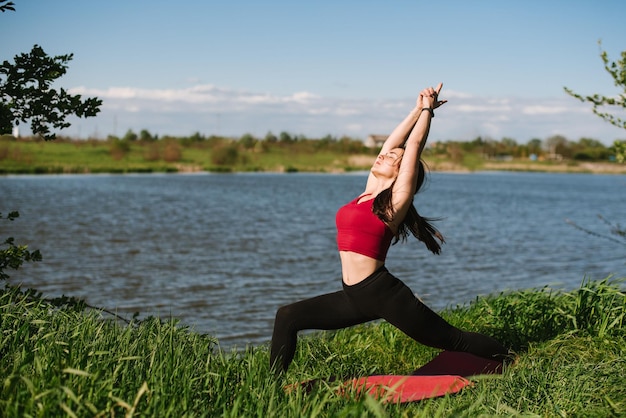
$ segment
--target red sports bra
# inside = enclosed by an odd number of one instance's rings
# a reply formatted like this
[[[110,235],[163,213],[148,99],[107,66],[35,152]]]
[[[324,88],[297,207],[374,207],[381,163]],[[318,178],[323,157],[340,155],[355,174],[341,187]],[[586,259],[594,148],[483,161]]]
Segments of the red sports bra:
[[[385,261],[387,253],[394,235],[390,228],[375,215],[372,211],[374,199],[371,199],[358,204],[360,196],[339,209],[336,215],[337,237],[337,242],[339,251],[349,251],[358,253],[381,261]]]

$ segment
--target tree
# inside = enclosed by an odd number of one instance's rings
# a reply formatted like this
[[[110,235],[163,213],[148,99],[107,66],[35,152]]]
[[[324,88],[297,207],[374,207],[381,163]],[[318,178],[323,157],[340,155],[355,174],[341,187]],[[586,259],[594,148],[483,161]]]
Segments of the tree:
[[[530,154],[534,154],[537,155],[541,154],[542,148],[541,150],[541,146],[542,142],[541,139],[536,138],[532,138],[534,139],[529,140],[527,144],[528,150]]]
[[[131,142],[137,141],[138,137],[138,136],[132,129],[128,129],[126,133],[123,138],[124,141]]]
[[[290,143],[294,142],[294,140],[290,134],[284,131],[282,131],[279,135],[279,142],[284,143]]]
[[[278,141],[278,139],[270,130],[266,135],[264,139],[265,141],[269,143],[273,143]]]
[[[626,120],[600,109],[605,106],[616,106],[626,110],[626,51],[622,51],[621,56],[621,60],[611,62],[606,51],[601,51],[600,56],[604,64],[604,68],[613,78],[615,86],[624,90],[615,97],[606,97],[599,94],[595,94],[591,96],[584,96],[574,92],[570,88],[563,87],[567,94],[578,99],[583,102],[593,103],[593,113],[597,115],[606,121],[620,128],[626,129]]]
[[[231,165],[231,166],[235,164],[239,158],[239,153],[236,145],[231,143],[227,143],[229,144],[224,144],[214,149],[212,153],[211,160],[213,163],[220,166]]]
[[[619,141],[615,140],[611,148],[611,153],[612,151],[615,156],[616,160],[618,163],[625,163],[626,161],[626,141]]]
[[[189,140],[192,142],[199,143],[205,141],[206,139],[201,133],[196,131],[196,132],[189,137]]]
[[[577,93],[566,87],[563,88],[568,94],[584,102],[589,102],[593,104],[593,112],[604,120],[620,128],[626,129],[626,120],[612,114],[599,110],[603,106],[617,106],[626,109],[626,51],[621,51],[621,60],[613,62],[610,61],[606,52],[601,50],[600,56],[607,71],[613,79],[616,87],[623,89],[623,92],[614,97],[607,97],[597,94],[585,97]],[[615,140],[611,149],[619,163],[624,163],[626,160],[626,141]],[[602,46],[600,40],[598,45]]]
[[[6,10],[10,10],[15,11],[14,4],[13,2],[5,0],[0,0],[0,10],[1,12],[5,12]]]
[[[551,158],[561,158],[567,154],[569,141],[564,136],[560,135],[553,135],[545,140],[545,145],[549,153]]]
[[[144,129],[142,129],[139,134],[139,140],[143,142],[152,142],[156,140],[156,137],[152,136],[148,130]]]
[[[41,135],[47,140],[55,139],[56,135],[50,132],[50,125],[55,128],[63,128],[71,125],[65,121],[66,116],[74,114],[79,117],[87,117],[94,116],[99,112],[100,100],[93,98],[82,101],[80,95],[71,96],[62,88],[59,92],[49,87],[53,81],[65,74],[68,62],[73,58],[72,54],[50,57],[36,44],[29,54],[22,54],[15,57],[15,65],[5,61],[0,66],[0,134],[11,133],[14,124],[30,121],[32,133]],[[31,252],[26,245],[16,245],[13,237],[9,237],[5,241],[0,243],[0,280],[7,280],[10,276],[4,271],[8,268],[17,270],[26,262],[34,262],[43,260],[39,250]],[[13,1],[0,0],[0,11],[15,10]],[[11,211],[5,219],[0,212],[0,220],[12,221],[20,216],[18,211]]]
[[[58,91],[49,87],[53,82],[65,74],[67,69],[67,63],[73,59],[73,54],[49,57],[40,46],[35,45],[29,54],[16,55],[14,65],[5,60],[0,67],[0,134],[11,133],[13,126],[30,121],[33,134],[42,136],[47,140],[52,140],[56,138],[55,134],[50,132],[50,126],[59,129],[69,127],[70,123],[65,121],[67,116],[89,117],[94,116],[100,111],[99,106],[103,103],[98,98],[89,98],[83,101],[80,95],[70,95],[62,88]],[[0,11],[4,12],[8,10],[15,11],[13,1],[0,0]]]
[[[64,89],[55,90],[50,87],[53,82],[65,74],[68,68],[67,63],[72,60],[74,54],[69,54],[52,57],[48,56],[40,46],[35,45],[30,53],[23,53],[14,57],[16,63],[12,64],[5,60],[0,67],[0,134],[11,133],[13,126],[30,121],[31,129],[34,134],[43,136],[45,140],[52,140],[56,138],[55,134],[51,132],[51,128],[60,129],[69,127],[70,123],[65,121],[67,116],[74,115],[81,117],[91,117],[97,114],[102,101],[96,98],[88,98],[83,101],[80,95],[71,95]]]
[[[246,149],[250,149],[254,148],[256,141],[256,140],[252,134],[248,133],[246,133],[240,138],[238,142]]]
[[[626,129],[626,120],[611,114],[599,110],[599,106],[617,106],[626,109],[626,51],[622,51],[621,56],[622,59],[615,62],[609,62],[607,51],[602,51],[600,55],[606,70],[612,76],[615,86],[624,90],[617,97],[609,98],[596,94],[584,97],[565,87],[564,88],[567,93],[583,102],[591,102],[593,105],[593,112],[606,121],[618,127]],[[624,163],[626,156],[626,142],[615,140],[611,149],[615,155],[617,162]],[[619,224],[614,225],[600,216],[600,219],[606,222],[610,229],[611,234],[617,236],[626,241],[626,230],[622,228]],[[581,227],[573,225],[593,235],[598,235],[590,230]],[[606,237],[606,235],[600,235]],[[611,239],[615,238],[607,237]]]

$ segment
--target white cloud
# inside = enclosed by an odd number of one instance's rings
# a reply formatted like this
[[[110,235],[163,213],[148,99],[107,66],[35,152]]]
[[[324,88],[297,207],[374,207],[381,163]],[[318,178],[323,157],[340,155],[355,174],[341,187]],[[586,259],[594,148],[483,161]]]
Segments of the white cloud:
[[[444,93],[442,93],[442,98],[451,99],[470,99],[474,96],[468,93],[451,90],[444,90]]]
[[[479,104],[469,104],[453,105],[454,109],[461,112],[470,113],[479,113],[496,112],[500,113],[501,112],[507,112],[512,109],[509,107],[495,106],[488,103],[483,105]]]
[[[526,106],[522,108],[522,112],[527,115],[548,115],[559,114],[567,112],[572,110],[565,107],[559,106],[554,106],[537,105],[533,106]]]

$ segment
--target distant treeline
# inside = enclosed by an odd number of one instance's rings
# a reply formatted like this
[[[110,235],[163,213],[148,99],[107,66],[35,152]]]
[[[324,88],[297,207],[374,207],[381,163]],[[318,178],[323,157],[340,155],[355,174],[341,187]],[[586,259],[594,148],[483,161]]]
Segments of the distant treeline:
[[[431,142],[427,145],[429,152],[442,157],[446,156],[454,161],[460,158],[458,154],[465,153],[479,154],[488,159],[516,158],[531,158],[556,160],[599,161],[614,160],[614,151],[613,146],[607,146],[598,140],[590,138],[580,138],[577,142],[560,135],[554,135],[544,140],[535,138],[522,145],[513,139],[505,137],[499,140],[479,136],[471,141],[458,141],[454,140]],[[222,147],[226,145],[237,146],[249,150],[266,151],[274,145],[288,145],[291,149],[303,152],[312,152],[323,149],[330,152],[376,154],[379,148],[366,146],[361,139],[344,136],[339,138],[329,135],[319,138],[308,138],[303,135],[293,135],[287,132],[282,132],[277,136],[270,131],[262,139],[246,133],[239,138],[225,138],[217,136],[205,136],[197,132],[188,137],[175,137],[165,136],[161,138],[144,129],[137,134],[130,129],[123,137],[109,136],[108,141],[132,142],[137,141],[143,142],[168,141],[176,141],[183,146],[202,143],[212,147]]]

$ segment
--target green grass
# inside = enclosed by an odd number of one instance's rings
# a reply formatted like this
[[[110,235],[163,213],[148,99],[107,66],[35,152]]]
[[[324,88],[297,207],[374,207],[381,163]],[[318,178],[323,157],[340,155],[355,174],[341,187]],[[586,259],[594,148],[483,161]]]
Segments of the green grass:
[[[584,282],[579,289],[569,292],[535,289],[478,298],[470,305],[451,308],[441,312],[449,321],[466,329],[488,333],[512,346],[520,354],[517,362],[506,369],[502,376],[478,379],[476,385],[456,395],[404,405],[384,405],[369,397],[341,396],[337,395],[338,383],[320,384],[311,394],[298,390],[286,394],[282,386],[312,378],[390,373],[408,373],[433,357],[436,351],[416,343],[385,323],[375,323],[330,333],[312,333],[301,338],[293,365],[283,379],[275,379],[268,367],[268,347],[264,345],[225,352],[213,337],[199,334],[173,319],[149,318],[129,325],[115,320],[105,313],[66,305],[59,307],[10,287],[0,293],[0,409],[6,417],[51,416],[148,416],[301,417],[528,416],[626,416],[626,331],[626,295],[621,287],[622,281],[607,279],[599,282]]]
[[[26,142],[0,141],[0,153],[6,157],[0,160],[0,174],[12,173],[17,174],[105,173],[150,172],[176,171],[175,166],[166,164],[162,161],[147,161],[144,157],[144,151],[141,146],[132,146],[130,152],[122,158],[116,159],[112,154],[107,143],[86,142],[82,143],[57,141],[53,142]]]
[[[116,147],[109,141],[17,141],[7,138],[0,138],[0,174],[124,173],[136,172],[140,173],[194,171],[236,172],[264,171],[295,172],[324,172],[365,169],[370,167],[353,166],[349,161],[350,154],[337,152],[327,149],[313,149],[306,147],[274,145],[265,150],[246,149],[235,145],[237,156],[235,160],[223,164],[214,162],[214,155],[221,145],[213,146],[209,143],[185,145],[177,144],[180,155],[169,160],[164,158],[166,142],[150,143],[135,142],[126,144],[129,148],[123,152],[116,153]]]

